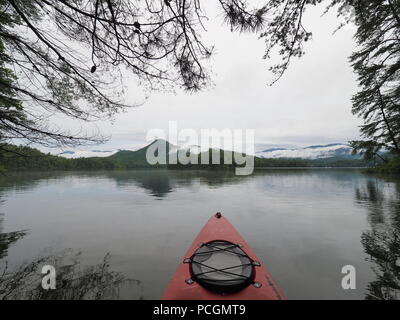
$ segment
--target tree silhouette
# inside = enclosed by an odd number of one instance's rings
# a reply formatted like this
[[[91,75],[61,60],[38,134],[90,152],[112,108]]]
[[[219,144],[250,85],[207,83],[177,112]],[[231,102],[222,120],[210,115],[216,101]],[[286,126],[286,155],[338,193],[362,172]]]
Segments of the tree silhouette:
[[[371,300],[391,300],[400,298],[400,213],[399,209],[400,203],[400,185],[398,180],[386,177],[383,179],[367,180],[364,188],[356,187],[355,192],[355,197],[357,204],[361,205],[367,210],[371,230],[362,231],[361,242],[367,256],[366,260],[371,263],[371,267],[376,276],[374,280],[370,281],[367,287],[366,299]]]
[[[372,154],[376,155],[378,150],[385,148],[400,157],[400,88],[399,84],[400,76],[400,1],[391,0],[385,1],[354,1],[355,19],[357,30],[355,37],[360,48],[351,55],[350,60],[358,77],[358,81],[360,85],[360,90],[353,98],[353,113],[362,118],[364,123],[361,127],[361,132],[366,141],[352,141],[355,151],[363,150],[367,156]]]

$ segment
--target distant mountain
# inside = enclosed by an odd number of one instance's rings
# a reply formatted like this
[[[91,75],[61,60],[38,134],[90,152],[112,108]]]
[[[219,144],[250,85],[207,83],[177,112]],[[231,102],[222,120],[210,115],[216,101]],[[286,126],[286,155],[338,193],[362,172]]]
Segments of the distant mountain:
[[[55,155],[70,159],[82,158],[103,157],[110,157],[118,153],[117,158],[121,157],[123,158],[130,155],[134,153],[138,155],[142,154],[148,147],[157,141],[163,140],[165,143],[166,141],[162,139],[157,139],[148,145],[142,148],[135,150],[135,148],[122,149],[108,150],[67,150],[62,152]],[[173,146],[176,150],[180,148]],[[167,142],[169,146],[173,145]]]
[[[183,146],[179,147],[168,142],[162,139],[157,139],[148,145],[139,149],[135,150],[128,149],[108,150],[69,150],[62,152],[56,155],[69,159],[80,158],[103,157],[110,157],[116,159],[120,159],[124,160],[128,158],[134,160],[144,159],[147,149],[153,144],[159,141],[167,143],[167,147],[168,153],[176,153],[181,150],[185,150],[194,154],[198,154],[208,150],[207,148],[204,148],[197,145]]]
[[[306,147],[300,148],[272,148],[260,151],[255,153],[255,156],[263,158],[289,158],[312,159],[339,158],[350,159],[359,159],[359,156],[353,156],[351,153],[352,149],[349,145],[341,143],[331,143],[333,144],[319,145],[314,145]]]
[[[119,150],[109,156],[82,157],[71,159],[42,152],[36,149],[24,146],[6,145],[7,149],[12,152],[0,152],[0,169],[13,170],[106,170],[122,169],[147,168],[153,167],[158,168],[187,169],[229,169],[237,166],[237,164],[224,164],[224,152],[219,153],[220,159],[220,165],[211,163],[211,153],[204,153],[209,150],[198,146],[177,147],[163,140],[167,145],[167,152],[171,154],[182,150],[194,152],[198,156],[200,161],[205,156],[209,156],[210,164],[202,164],[198,161],[199,165],[193,164],[184,165],[180,163],[176,164],[158,165],[153,166],[147,162],[146,155],[148,148],[158,141],[155,141],[147,146],[135,151],[125,150]],[[287,158],[264,158],[255,156],[253,165],[257,168],[278,167],[364,167],[374,165],[361,159],[337,156],[315,159]],[[315,152],[327,149],[330,153],[332,147],[338,156],[341,154],[340,148],[345,148],[340,143],[335,145],[315,146],[299,149],[302,153],[302,150],[310,150]],[[275,152],[293,151],[296,149],[271,148],[272,150],[264,149],[263,153],[269,155]],[[100,152],[93,151],[97,156],[110,151]],[[22,153],[27,157],[15,156]],[[73,154],[71,151],[64,154],[69,155]],[[348,155],[347,148],[343,154]],[[234,152],[231,158],[236,159]]]
[[[335,143],[336,144],[319,145],[315,145],[302,148],[286,148],[278,147],[267,149],[255,153],[255,166],[259,167],[290,166],[296,167],[303,166],[314,166],[321,167],[332,166],[336,167],[355,166],[363,166],[366,164],[357,156],[351,156],[351,147],[345,144]],[[120,163],[125,167],[129,168],[140,167],[147,167],[151,166],[146,159],[146,153],[148,148],[159,140],[157,140],[147,146],[135,151],[122,150],[110,156],[109,159],[115,160]],[[200,157],[203,153],[208,151],[208,148],[204,148],[199,146],[187,146],[179,147],[161,139],[161,141],[167,144],[167,154],[172,154],[182,150],[196,154]],[[221,161],[221,165],[223,162],[223,153],[220,153]],[[187,169],[192,166],[186,165]],[[224,151],[219,149],[216,150]]]
[[[257,152],[254,155],[261,158],[276,159],[282,158],[291,159],[307,159],[311,160],[318,159],[334,158],[341,159],[359,159],[359,156],[353,156],[351,153],[351,148],[349,145],[341,143],[331,143],[333,144],[319,145],[313,145],[301,148],[291,147],[287,147],[268,145],[271,147]],[[124,162],[136,162],[144,164],[146,151],[149,146],[160,140],[155,140],[154,142],[138,150],[94,150],[84,151],[80,150],[74,151],[65,151],[57,155],[66,158],[73,158],[106,157],[120,160]],[[208,150],[209,149],[197,145],[189,146],[184,146],[178,147],[167,142],[168,153],[175,153],[181,150],[187,150],[187,151],[195,154],[199,154]]]
[[[127,150],[120,150],[109,157],[111,159],[117,161],[123,165],[128,168],[137,167],[147,167],[151,165],[147,161],[146,157],[147,149],[155,143],[160,142],[166,143],[167,152],[172,152],[170,151],[179,149],[174,145],[166,141],[161,139],[157,139],[148,145],[135,151]]]
[[[146,155],[148,148],[154,144],[158,142],[166,143],[167,158],[166,159],[167,165],[171,167],[176,166],[182,167],[180,163],[176,163],[172,164],[169,161],[171,155],[172,155],[171,159],[177,159],[177,153],[182,152],[193,155],[197,155],[198,159],[198,165],[192,164],[184,165],[188,168],[194,165],[197,169],[201,164],[199,159],[203,159],[203,155],[209,157],[209,163],[212,163],[212,152],[206,155],[205,153],[212,150],[220,151],[220,164],[223,165],[224,164],[223,160],[224,154],[222,149],[211,149],[195,145],[177,146],[172,144],[167,141],[160,139],[154,141],[150,144],[138,150],[134,151],[121,150],[110,156],[109,159],[115,160],[119,163],[128,168],[143,167],[148,167],[153,166],[147,162]],[[232,158],[233,160],[236,159],[233,151]],[[160,164],[156,166],[164,166]]]

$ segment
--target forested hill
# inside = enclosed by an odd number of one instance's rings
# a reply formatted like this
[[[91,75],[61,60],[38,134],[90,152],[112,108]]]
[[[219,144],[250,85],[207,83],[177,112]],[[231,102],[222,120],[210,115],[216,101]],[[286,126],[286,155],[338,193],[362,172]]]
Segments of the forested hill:
[[[23,146],[19,146],[8,144],[0,144],[0,169],[10,171],[19,170],[109,170],[120,169],[143,168],[149,168],[154,166],[149,165],[146,160],[146,147],[135,151],[121,151],[109,157],[96,157],[69,159],[49,154],[44,153],[34,148]],[[330,158],[311,160],[299,159],[267,159],[255,157],[255,167],[366,167],[367,163],[363,160],[357,159],[352,159]],[[234,167],[231,165],[217,165],[159,165],[154,167],[163,167],[182,169],[190,168],[195,169],[228,168],[227,169]]]
[[[88,158],[68,159],[50,154],[46,154],[34,148],[23,146],[17,146],[9,144],[2,144],[0,148],[0,166],[4,171],[4,169],[12,171],[15,170],[106,170],[123,168],[118,162],[108,158],[102,158],[98,157]]]

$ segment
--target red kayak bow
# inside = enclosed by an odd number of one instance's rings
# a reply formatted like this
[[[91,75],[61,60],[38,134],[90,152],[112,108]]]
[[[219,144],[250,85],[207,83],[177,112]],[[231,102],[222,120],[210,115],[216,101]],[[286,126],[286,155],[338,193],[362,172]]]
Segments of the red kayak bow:
[[[162,298],[166,300],[211,300],[215,299],[242,300],[278,300],[285,299],[281,291],[275,283],[269,273],[245,241],[225,217],[218,213],[209,219],[187,252],[170,282]]]

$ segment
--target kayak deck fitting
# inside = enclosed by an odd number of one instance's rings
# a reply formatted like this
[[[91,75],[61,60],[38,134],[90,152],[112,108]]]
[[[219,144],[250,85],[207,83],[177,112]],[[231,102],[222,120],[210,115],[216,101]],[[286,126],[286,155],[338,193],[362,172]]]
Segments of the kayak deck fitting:
[[[269,273],[245,241],[225,217],[218,213],[210,218],[190,247],[168,285],[162,299],[167,300],[219,300],[223,299],[232,300],[280,300],[285,299],[281,291],[275,283]]]

